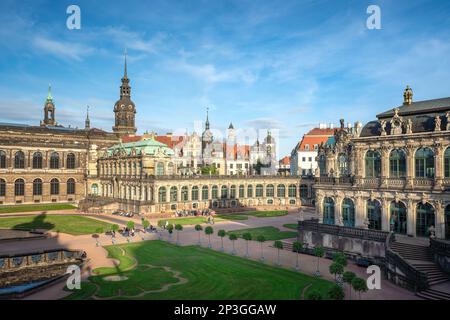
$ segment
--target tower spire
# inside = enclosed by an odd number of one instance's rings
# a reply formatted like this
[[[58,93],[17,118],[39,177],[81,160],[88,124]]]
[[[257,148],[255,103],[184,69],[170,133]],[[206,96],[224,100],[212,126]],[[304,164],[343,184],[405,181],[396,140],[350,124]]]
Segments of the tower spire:
[[[90,125],[89,112],[89,106],[87,106],[87,109],[85,123],[85,129],[88,130],[90,129]]]
[[[126,80],[127,76],[127,50],[125,47],[125,56],[124,61],[125,59],[124,66],[124,77]]]
[[[207,107],[207,112],[205,125],[205,129],[208,130],[210,129],[209,116],[209,107]]]

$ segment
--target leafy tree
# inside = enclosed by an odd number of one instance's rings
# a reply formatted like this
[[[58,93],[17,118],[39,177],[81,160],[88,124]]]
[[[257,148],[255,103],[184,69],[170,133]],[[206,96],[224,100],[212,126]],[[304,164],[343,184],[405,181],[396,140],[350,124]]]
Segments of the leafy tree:
[[[319,276],[320,276],[320,272],[319,268],[320,258],[324,256],[324,249],[322,247],[318,246],[317,245],[314,249],[314,254],[317,258],[317,266],[316,275]]]
[[[208,235],[209,241],[209,248],[211,248],[211,237],[210,239],[211,233],[212,235],[214,231],[213,228],[210,226],[209,226],[205,228],[205,234]]]
[[[280,240],[276,240],[274,243],[274,246],[277,250],[278,251],[277,264],[280,265],[280,250],[283,249],[283,244]]]
[[[303,244],[301,242],[297,241],[296,240],[293,244],[293,251],[296,252],[297,252],[296,263],[296,270],[300,269],[299,268],[299,253],[303,248]]]
[[[203,229],[201,225],[197,224],[196,226],[195,224],[195,229],[198,233],[198,245],[202,244],[201,243],[200,238],[200,231],[204,230]]]
[[[223,239],[226,235],[226,234],[225,230],[222,229],[218,231],[218,235],[221,239],[221,251],[223,252],[224,250]]]
[[[351,283],[354,290],[359,293],[359,299],[361,299],[361,292],[366,292],[368,289],[366,281],[364,279],[357,277],[355,277],[352,281]]]
[[[171,240],[172,235],[174,227],[174,225],[172,224],[167,225],[167,228],[166,228],[169,234],[169,239]]]
[[[149,227],[150,223],[148,220],[143,220],[142,223],[144,229],[147,229]]]
[[[119,225],[117,224],[113,224],[111,227],[111,231],[117,232],[119,229]]]
[[[305,300],[323,300],[324,297],[323,296],[321,292],[317,290],[313,289],[314,290],[308,290],[306,294],[305,295]]]
[[[209,175],[209,174],[213,175],[217,175],[218,173],[218,172],[217,168],[213,165],[209,165],[207,166],[203,166],[201,169],[201,174],[204,175]]]
[[[129,230],[134,229],[135,225],[134,221],[131,221],[131,220],[127,222],[127,227]]]
[[[248,245],[249,241],[253,240],[252,239],[252,234],[247,232],[242,235],[242,236],[245,241],[246,239],[246,257],[249,257],[249,249]]]
[[[266,241],[266,237],[265,239],[264,235],[259,235],[256,240],[259,242],[260,242],[261,248],[261,261],[264,261],[263,247],[263,243]]]
[[[347,259],[344,253],[340,252],[339,252],[335,254],[333,258],[333,261],[340,264],[344,267],[348,266],[347,265]]]
[[[347,271],[343,273],[343,281],[348,284],[349,288],[349,296],[351,300],[352,285],[352,282],[355,277],[356,277],[355,273],[354,273],[350,271]]]
[[[176,223],[175,228],[177,232],[177,245],[179,245],[179,232],[183,230],[183,226],[181,224],[177,224]]]
[[[329,298],[329,299],[338,300],[343,300],[345,296],[343,288],[340,285],[336,284],[335,284],[328,290],[327,294]]]
[[[329,272],[335,276],[335,281],[337,276],[338,275],[343,274],[344,270],[344,266],[337,262],[333,262],[329,267]]]
[[[235,248],[235,242],[238,238],[236,234],[232,233],[230,234],[229,235],[229,240],[232,241],[233,247],[233,249],[232,254],[234,255],[236,253]]]

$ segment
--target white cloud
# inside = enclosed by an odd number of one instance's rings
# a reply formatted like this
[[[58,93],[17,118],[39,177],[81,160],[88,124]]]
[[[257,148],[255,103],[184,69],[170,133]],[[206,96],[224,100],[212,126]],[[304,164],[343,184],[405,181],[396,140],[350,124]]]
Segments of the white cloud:
[[[38,49],[39,49],[63,59],[71,59],[79,61],[82,60],[82,57],[92,53],[94,49],[78,43],[59,41],[51,39],[41,36],[36,36],[33,40],[33,45]]]

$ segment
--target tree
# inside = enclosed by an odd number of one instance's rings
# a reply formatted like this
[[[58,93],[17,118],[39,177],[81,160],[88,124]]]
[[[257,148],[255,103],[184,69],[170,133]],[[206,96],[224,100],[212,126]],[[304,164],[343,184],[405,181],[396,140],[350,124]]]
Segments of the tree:
[[[280,240],[276,240],[274,243],[274,247],[277,248],[278,252],[277,263],[277,265],[280,265],[280,250],[283,249],[283,244]]]
[[[343,274],[344,270],[344,266],[337,262],[333,262],[329,267],[329,272],[335,276],[335,280],[337,280],[337,275],[339,275]]]
[[[113,224],[111,227],[111,231],[116,232],[119,230],[119,225],[117,224]]]
[[[322,247],[318,246],[314,248],[314,254],[317,258],[317,269],[315,274],[316,276],[320,276],[320,272],[319,268],[320,258],[324,256],[324,249]]]
[[[305,300],[323,300],[323,296],[321,292],[317,290],[313,289],[314,290],[308,290],[306,294],[305,295]]]
[[[200,236],[200,231],[204,230],[203,229],[201,225],[197,224],[196,226],[195,224],[195,229],[198,233],[198,245],[201,245]]]
[[[167,230],[169,234],[169,240],[171,240],[171,238],[173,231],[174,227],[173,224],[169,224],[168,226],[167,224]]]
[[[232,233],[229,236],[229,240],[232,241],[233,247],[232,255],[233,253],[233,256],[236,252],[235,249],[235,245],[234,243],[237,239],[238,238],[236,234]]]
[[[335,284],[328,290],[327,294],[329,299],[338,300],[343,300],[345,296],[343,288],[340,285],[336,284]]]
[[[303,244],[301,242],[297,241],[296,240],[293,244],[293,251],[296,252],[297,252],[296,262],[296,266],[295,269],[298,270],[299,270],[300,267],[299,262],[299,253],[303,248]]]
[[[348,284],[349,288],[349,297],[351,300],[352,283],[353,279],[356,277],[355,273],[349,271],[345,271],[343,275],[343,281]]]
[[[221,237],[221,251],[223,252],[224,250],[223,239],[226,235],[226,234],[225,230],[222,229],[218,231],[218,236]]]
[[[205,228],[205,234],[208,235],[209,240],[209,244],[208,247],[211,248],[211,239],[210,237],[212,233],[213,235],[213,231],[214,232],[212,227],[210,226],[209,226]]]
[[[344,267],[348,266],[347,265],[347,259],[344,253],[340,252],[339,252],[335,254],[333,258],[333,261],[340,264]]]
[[[265,239],[264,235],[259,235],[256,240],[259,242],[260,242],[261,250],[261,261],[264,261],[263,247],[263,243],[266,241],[266,237]]]
[[[366,281],[364,279],[357,277],[355,277],[352,281],[351,283],[354,290],[359,293],[359,299],[361,299],[361,292],[366,292],[368,289]]]
[[[246,239],[246,257],[249,257],[249,253],[248,242],[252,240],[252,234],[247,232],[242,235],[242,236],[245,241]]]
[[[213,175],[217,175],[218,173],[218,172],[217,168],[213,165],[209,165],[207,166],[203,166],[201,169],[201,174],[204,175],[209,175],[209,174]]]
[[[177,224],[176,223],[175,228],[177,231],[177,240],[176,244],[179,245],[179,232],[183,230],[183,226],[181,224]]]
[[[135,225],[134,221],[131,221],[131,220],[127,222],[127,227],[129,230],[134,229]]]
[[[151,223],[147,220],[143,220],[142,223],[144,230],[148,228],[150,224]]]

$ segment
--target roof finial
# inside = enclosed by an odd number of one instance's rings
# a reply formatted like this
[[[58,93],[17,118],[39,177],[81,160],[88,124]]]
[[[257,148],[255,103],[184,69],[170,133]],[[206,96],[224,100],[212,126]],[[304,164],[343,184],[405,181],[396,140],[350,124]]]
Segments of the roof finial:
[[[209,116],[209,107],[207,107],[207,115],[205,125],[205,129],[208,130],[210,129]]]
[[[411,88],[407,85],[403,95],[404,99],[403,105],[411,105],[413,101],[413,92]]]
[[[127,48],[125,48],[125,50],[124,57],[125,55],[124,61],[125,59],[124,68],[124,78],[127,78]]]
[[[47,100],[50,100],[48,101],[52,100],[51,88],[51,84],[49,83],[48,89],[48,93]]]

